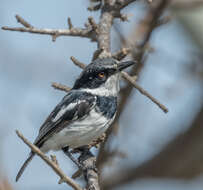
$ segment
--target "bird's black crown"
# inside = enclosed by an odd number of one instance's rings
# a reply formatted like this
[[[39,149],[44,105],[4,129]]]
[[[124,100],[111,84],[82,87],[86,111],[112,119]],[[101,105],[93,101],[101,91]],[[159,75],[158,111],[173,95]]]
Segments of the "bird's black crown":
[[[97,59],[91,63],[85,68],[76,81],[74,85],[73,89],[86,88],[92,89],[95,88],[99,87],[102,84],[108,79],[108,77],[115,73],[117,70],[117,61],[112,58],[105,58],[101,59]]]

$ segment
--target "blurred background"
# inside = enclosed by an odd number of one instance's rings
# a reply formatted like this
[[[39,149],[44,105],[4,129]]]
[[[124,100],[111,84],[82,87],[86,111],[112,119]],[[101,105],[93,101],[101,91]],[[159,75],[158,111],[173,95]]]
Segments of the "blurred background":
[[[168,22],[154,29],[150,39],[143,66],[139,74],[138,83],[161,102],[169,108],[169,112],[165,114],[154,104],[148,99],[137,91],[133,90],[119,119],[119,130],[111,136],[107,144],[108,151],[118,150],[120,154],[104,162],[102,166],[102,182],[105,189],[122,189],[157,190],[161,189],[174,190],[201,190],[203,185],[203,68],[202,62],[203,58],[202,50],[203,46],[203,1],[174,0],[163,15],[170,18]],[[40,126],[50,112],[66,93],[53,89],[50,83],[57,82],[71,86],[81,71],[70,62],[70,56],[74,56],[84,63],[90,63],[93,53],[97,48],[96,44],[87,39],[72,37],[60,37],[53,43],[50,36],[4,31],[0,29],[0,176],[2,180],[0,189],[3,190],[3,184],[8,182],[11,186],[6,189],[68,189],[65,184],[57,185],[58,178],[52,170],[39,158],[35,157],[18,183],[15,183],[15,177],[19,168],[29,153],[29,148],[15,135],[15,129],[20,130],[29,141],[34,141]],[[67,28],[67,17],[71,17],[74,26],[82,27],[89,16],[93,16],[97,22],[101,12],[90,12],[86,9],[89,5],[88,1],[78,1],[54,0],[32,1],[20,0],[16,1],[8,0],[1,0],[0,13],[0,26],[19,26],[15,19],[17,13],[37,28]],[[122,43],[121,36],[133,41],[133,35],[140,23],[145,17],[150,5],[146,0],[140,0],[125,8],[124,12],[130,15],[129,22],[123,23],[116,19],[112,32],[112,52],[118,50]],[[70,177],[76,169],[72,162],[61,153],[57,151],[56,155],[60,165]],[[121,86],[125,87],[126,83],[122,82]]]

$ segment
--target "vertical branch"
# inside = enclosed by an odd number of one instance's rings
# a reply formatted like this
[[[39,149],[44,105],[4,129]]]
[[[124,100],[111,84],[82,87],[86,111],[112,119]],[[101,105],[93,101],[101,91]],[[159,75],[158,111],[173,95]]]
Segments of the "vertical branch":
[[[140,22],[133,33],[134,34],[131,38],[132,44],[131,42],[132,49],[132,53],[133,59],[137,61],[139,63],[134,66],[130,72],[131,73],[129,74],[134,76],[139,74],[140,73],[143,66],[142,60],[143,58],[145,47],[149,40],[152,34],[153,30],[156,26],[156,24],[159,18],[164,10],[167,6],[169,2],[169,0],[157,0],[150,4],[151,6],[144,17]],[[111,128],[107,131],[107,140],[108,138],[112,132],[118,128],[118,120],[128,101],[130,96],[133,89],[133,85],[129,84],[121,91],[121,99],[118,107],[118,111],[115,119],[113,123]],[[97,166],[100,168],[103,164],[103,161],[102,156],[104,152],[106,142],[105,144],[104,142],[99,151],[98,158]]]
[[[98,49],[99,49],[103,50],[101,54],[100,53],[100,58],[104,57],[108,57],[111,56],[110,49],[110,37],[111,29],[113,22],[114,17],[113,14],[113,10],[112,12],[111,8],[113,5],[114,1],[112,0],[106,0],[104,6],[102,7],[100,20],[99,25],[98,45]]]

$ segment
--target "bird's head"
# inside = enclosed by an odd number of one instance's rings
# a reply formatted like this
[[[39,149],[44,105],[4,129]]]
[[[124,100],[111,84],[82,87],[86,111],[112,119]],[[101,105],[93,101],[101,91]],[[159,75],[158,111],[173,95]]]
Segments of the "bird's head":
[[[76,81],[74,85],[73,89],[80,89],[91,93],[96,95],[105,96],[117,96],[118,93],[120,88],[119,89],[119,84],[120,72],[124,69],[136,63],[133,61],[119,62],[112,58],[104,58],[102,59],[97,59],[91,63],[87,66],[85,68]]]

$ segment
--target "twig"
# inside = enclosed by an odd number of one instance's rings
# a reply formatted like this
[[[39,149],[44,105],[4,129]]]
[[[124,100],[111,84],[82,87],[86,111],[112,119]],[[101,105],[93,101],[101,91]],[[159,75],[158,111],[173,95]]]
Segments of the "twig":
[[[11,27],[3,26],[2,29],[4,30],[15,31],[31,33],[38,34],[46,35],[50,35],[52,36],[52,40],[55,41],[57,37],[62,36],[75,36],[89,38],[93,41],[95,41],[95,35],[93,31],[89,29],[85,28],[73,28],[72,25],[69,25],[69,28],[72,27],[71,29],[44,29],[46,28],[41,29],[34,27],[26,21],[19,16],[17,15],[16,17],[17,21],[21,23],[24,27]]]
[[[20,23],[27,28],[33,28],[33,26],[26,21],[21,17],[18,15],[14,16],[16,17],[18,23],[19,22]]]
[[[87,30],[88,29],[76,28],[72,28],[71,30],[67,29],[39,29],[34,27],[32,28],[15,27],[11,27],[3,26],[2,29],[4,30],[15,31],[31,33],[38,34],[46,35],[57,36],[57,37],[62,36],[76,36],[88,38],[93,39],[91,40],[95,41],[95,36],[94,38],[92,34],[91,36],[91,31]]]
[[[17,130],[16,129],[16,133],[21,140],[27,145],[29,146],[33,153],[34,152],[36,154],[50,166],[55,172],[63,181],[64,182],[68,185],[70,185],[73,189],[78,190],[82,190],[82,188],[73,180],[67,176],[66,175],[59,167],[57,164],[52,161],[42,152],[41,151],[41,150],[30,142]]]
[[[97,35],[99,33],[98,28],[98,26],[95,21],[93,17],[88,17],[88,20],[89,22],[92,27],[92,28],[95,32]]]
[[[75,57],[71,56],[70,58],[74,64],[82,69],[83,69],[87,66],[85,64],[77,60]]]
[[[126,73],[124,72],[122,72],[122,76],[134,86],[139,92],[147,97],[153,102],[161,109],[165,112],[163,113],[167,113],[168,111],[168,109],[156,99],[152,96],[145,90],[140,86],[137,84],[135,80]]]
[[[65,86],[67,85],[63,85],[58,83],[53,82],[51,86],[55,89],[60,90],[65,92],[69,92],[71,89],[72,88]]]
[[[73,25],[70,17],[69,16],[67,21],[68,21],[69,30],[71,30],[73,27]]]
[[[112,55],[113,58],[119,60],[119,61],[125,58],[131,51],[131,49],[129,48],[122,48],[121,50]]]

